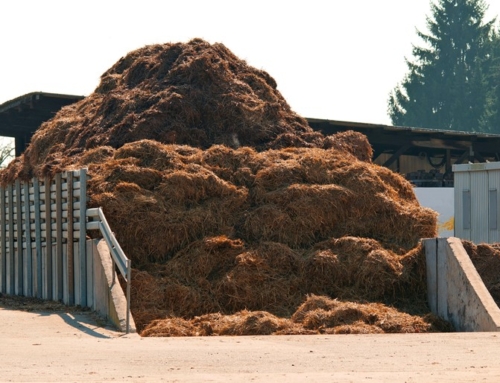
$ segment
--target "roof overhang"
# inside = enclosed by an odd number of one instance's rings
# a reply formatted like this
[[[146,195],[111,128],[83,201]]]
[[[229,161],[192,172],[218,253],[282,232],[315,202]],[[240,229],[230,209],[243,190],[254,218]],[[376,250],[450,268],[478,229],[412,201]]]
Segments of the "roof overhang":
[[[363,123],[307,118],[310,126],[315,130],[321,131],[325,134],[333,134],[348,130],[353,130],[365,134],[374,150],[376,156],[382,153],[395,154],[403,148],[406,155],[418,155],[423,152],[433,156],[442,155],[447,151],[455,158],[463,156],[467,151],[473,156],[486,158],[497,159],[500,152],[500,135],[482,133],[440,130],[392,126],[387,125]]]
[[[30,137],[38,128],[42,123],[50,119],[63,107],[85,98],[82,96],[69,95],[39,92],[34,92],[16,98],[0,105],[0,136],[17,137],[22,135]]]

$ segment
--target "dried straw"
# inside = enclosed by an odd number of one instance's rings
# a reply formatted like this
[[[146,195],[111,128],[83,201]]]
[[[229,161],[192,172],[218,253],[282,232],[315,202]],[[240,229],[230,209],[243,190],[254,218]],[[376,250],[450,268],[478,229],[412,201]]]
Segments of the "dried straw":
[[[415,331],[430,331],[434,329],[428,322],[379,304],[339,303],[331,298],[396,303],[403,297],[420,303],[425,295],[423,255],[418,248],[419,239],[436,235],[436,213],[419,206],[410,184],[399,175],[371,163],[372,149],[365,136],[356,132],[345,132],[326,137],[310,128],[305,119],[293,112],[278,90],[275,80],[265,72],[251,67],[223,46],[196,39],[189,42],[147,46],[127,54],[102,75],[99,87],[84,100],[64,108],[36,131],[26,152],[0,173],[2,184],[21,178],[50,176],[59,171],[87,166],[89,170],[90,206],[102,206],[115,235],[135,267],[132,283],[132,310],[137,326],[144,336],[222,335]],[[325,295],[320,307],[304,309],[319,299],[306,297],[311,294]]]

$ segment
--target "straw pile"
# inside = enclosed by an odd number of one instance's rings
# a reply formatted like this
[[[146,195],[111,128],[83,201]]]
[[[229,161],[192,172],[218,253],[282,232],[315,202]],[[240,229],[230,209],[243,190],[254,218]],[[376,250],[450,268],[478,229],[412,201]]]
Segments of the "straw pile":
[[[178,318],[172,318],[152,321],[142,333],[143,336],[165,337],[174,336],[244,335],[277,335],[332,334],[406,333],[414,333],[436,331],[448,331],[452,329],[447,324],[430,314],[420,317],[415,317],[379,303],[369,303],[365,304],[350,302],[344,302],[319,296],[311,295],[305,301],[290,318],[280,318],[267,312],[242,310],[232,315],[210,314],[195,317],[190,320]]]
[[[500,243],[490,244],[482,244],[476,245],[468,240],[462,240],[462,244],[470,257],[483,282],[497,304],[500,308]]]
[[[91,206],[102,206],[115,235],[134,264],[132,310],[137,325],[144,335],[245,334],[436,331],[445,327],[425,315],[425,269],[419,239],[436,235],[436,213],[418,205],[410,183],[397,174],[371,163],[372,150],[365,137],[352,131],[326,137],[312,130],[304,119],[292,111],[267,73],[250,67],[223,46],[197,39],[184,43],[148,46],[128,54],[104,74],[96,91],[82,101],[65,108],[38,129],[27,151],[0,174],[3,184],[18,178],[53,175],[58,170],[89,167]],[[411,316],[383,304],[393,305],[418,316]]]
[[[195,39],[187,43],[182,43],[146,46],[128,54],[102,75],[100,84],[93,94],[82,101],[64,108],[49,123],[44,123],[36,133],[24,157],[16,160],[5,179],[28,178],[34,175],[51,174],[80,163],[81,157],[88,150],[109,146],[116,149],[127,143],[148,139],[163,143],[185,145],[207,149],[216,143],[235,148],[242,146],[252,147],[260,151],[272,148],[295,147],[330,147],[335,145],[309,127],[306,120],[293,112],[278,90],[275,80],[264,71],[253,68],[238,58],[222,44],[210,44],[200,39]],[[359,153],[363,158],[370,158],[364,153]]]

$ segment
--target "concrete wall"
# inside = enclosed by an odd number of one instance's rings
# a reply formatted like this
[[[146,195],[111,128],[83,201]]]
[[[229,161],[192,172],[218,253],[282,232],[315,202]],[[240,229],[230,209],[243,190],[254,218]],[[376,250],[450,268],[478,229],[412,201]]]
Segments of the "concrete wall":
[[[114,324],[117,329],[126,333],[126,324],[127,304],[126,297],[119,283],[117,274],[113,267],[112,259],[107,245],[104,240],[91,240],[92,246],[92,255],[94,259],[94,306],[91,308]],[[136,328],[132,315],[130,315],[130,332],[135,334]]]
[[[434,238],[423,240],[426,251],[428,295],[429,306],[432,312],[442,318],[451,322],[457,331],[500,331],[500,310],[486,288],[469,257],[458,238]]]

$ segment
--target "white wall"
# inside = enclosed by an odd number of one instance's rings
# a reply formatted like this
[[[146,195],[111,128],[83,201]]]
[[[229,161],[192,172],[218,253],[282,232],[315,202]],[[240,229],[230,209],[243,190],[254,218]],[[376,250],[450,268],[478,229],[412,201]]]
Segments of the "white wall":
[[[454,237],[454,188],[450,187],[441,187],[439,188],[414,188],[414,191],[421,206],[427,207],[435,210],[438,214],[438,237]]]

